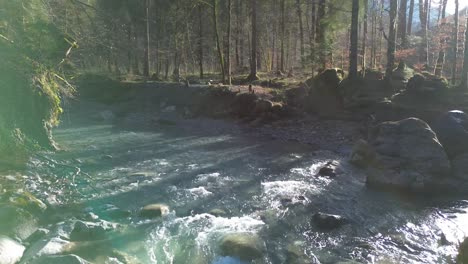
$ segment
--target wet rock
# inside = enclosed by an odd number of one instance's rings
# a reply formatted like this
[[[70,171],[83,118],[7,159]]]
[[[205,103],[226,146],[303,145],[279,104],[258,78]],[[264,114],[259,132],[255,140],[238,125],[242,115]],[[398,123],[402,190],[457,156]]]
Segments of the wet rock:
[[[216,217],[223,217],[227,215],[226,211],[225,211],[221,209],[213,209],[208,212],[208,213]]]
[[[25,250],[25,247],[20,244],[17,242],[9,238],[4,236],[0,236],[0,263],[3,264],[14,264],[18,262],[21,258],[22,257]]]
[[[264,113],[272,111],[273,106],[273,102],[272,102],[269,100],[263,99],[261,99],[257,101],[254,109],[254,113],[257,114]]]
[[[152,218],[164,216],[168,214],[169,214],[169,208],[167,205],[161,204],[151,204],[146,206],[141,209],[140,214],[141,217]]]
[[[318,228],[328,230],[339,228],[341,226],[349,222],[348,221],[348,220],[342,216],[330,214],[320,213],[321,212],[314,214],[313,218],[312,219],[313,222]]]
[[[453,158],[454,157],[468,152],[468,115],[462,111],[455,110],[446,113],[442,116],[434,123],[433,128],[436,133],[438,138],[444,147],[448,155]]]
[[[125,218],[126,218],[132,215],[130,211],[121,209],[114,205],[110,204],[107,204],[98,210],[100,212],[99,214],[101,218],[108,220],[120,219]]]
[[[468,264],[468,238],[464,238],[466,239],[461,243],[459,247],[459,251],[457,259],[457,263],[464,264]]]
[[[26,242],[31,243],[37,242],[39,240],[44,238],[48,233],[49,235],[49,230],[42,228],[40,228],[38,229],[26,239]]]
[[[82,258],[76,255],[57,255],[53,256],[43,256],[29,263],[32,264],[89,264],[91,263]]]
[[[351,153],[350,162],[351,163],[359,167],[366,167],[370,165],[374,160],[376,155],[374,150],[367,141],[363,140],[359,140],[354,145]]]
[[[74,243],[64,240],[58,237],[55,237],[50,239],[43,239],[31,245],[26,251],[24,255],[24,260],[27,261],[44,256],[55,255],[66,254],[70,252],[74,247]]]
[[[73,241],[82,241],[101,240],[106,239],[106,233],[109,231],[115,229],[116,225],[105,221],[101,221],[97,223],[86,222],[82,221],[77,221],[75,224],[73,229],[70,235],[70,239]]]
[[[408,82],[414,75],[414,70],[407,66],[404,62],[400,62],[397,68],[393,71],[391,81],[391,83],[393,90],[397,91],[401,90],[405,88]]]
[[[37,198],[32,194],[28,192],[23,191],[19,191],[19,192],[8,193],[4,195],[9,197],[8,199],[11,204],[23,209],[24,209],[32,213],[40,213],[44,212],[47,208],[46,204]]]
[[[338,172],[338,170],[339,162],[335,161],[329,161],[321,168],[320,169],[318,173],[319,176],[330,177],[336,177]]]
[[[13,206],[7,205],[9,206],[0,206],[0,234],[6,235],[11,237],[18,238],[21,240],[25,239],[35,232],[38,228],[38,223],[36,218],[30,213],[23,209]]]
[[[286,253],[286,263],[291,264],[320,264],[320,261],[314,256],[310,257],[305,254],[302,243],[299,241],[295,241],[297,242],[292,243],[287,246]]]
[[[236,95],[236,96],[231,106],[233,113],[241,117],[245,117],[251,115],[256,106],[257,96],[258,95],[247,93],[243,93]]]
[[[239,257],[242,261],[249,261],[261,258],[263,255],[265,249],[265,245],[263,241],[257,235],[249,233],[236,233],[232,234],[229,234],[223,237],[220,246],[221,252],[223,256]]]
[[[451,165],[452,163],[452,172],[455,178],[459,180],[461,184],[462,183],[468,182],[468,153],[457,156],[453,159]]]
[[[378,125],[371,131],[369,143],[376,154],[372,160],[368,161],[366,173],[367,173],[367,184],[373,186],[389,187],[413,191],[437,191],[441,189],[440,183],[445,180],[450,173],[451,167],[447,156],[442,146],[439,142],[436,135],[426,122],[416,118],[410,118],[395,122],[385,122]]]

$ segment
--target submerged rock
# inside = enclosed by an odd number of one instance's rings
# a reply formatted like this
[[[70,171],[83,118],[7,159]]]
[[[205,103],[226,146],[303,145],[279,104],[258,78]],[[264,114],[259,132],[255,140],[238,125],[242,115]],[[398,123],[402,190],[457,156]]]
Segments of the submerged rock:
[[[318,213],[314,214],[313,218],[312,219],[313,222],[318,228],[328,230],[334,229],[339,227],[349,222],[348,221],[347,219],[341,216],[337,215],[322,213]]]
[[[17,242],[9,238],[4,236],[0,236],[0,263],[3,264],[14,264],[18,262],[22,257],[25,250],[25,249],[26,248]]]
[[[105,221],[102,221],[98,223],[85,222],[81,221],[77,221],[75,224],[73,229],[70,235],[70,239],[73,241],[82,241],[101,240],[106,239],[106,233],[111,230],[115,228],[115,225]]]
[[[0,234],[6,235],[24,240],[32,234],[38,229],[38,222],[36,218],[30,213],[20,208],[13,206],[7,205],[9,206],[0,206]]]
[[[468,152],[468,115],[462,111],[453,110],[446,113],[435,122],[433,126],[438,138],[444,147],[448,155],[453,158],[454,157]]]
[[[263,255],[265,249],[265,245],[263,241],[257,235],[250,233],[236,233],[232,234],[229,234],[223,237],[220,246],[221,252],[223,256],[237,257],[244,261],[249,261],[261,258]]]
[[[438,185],[450,175],[451,166],[447,156],[442,146],[439,142],[436,135],[426,122],[416,118],[409,118],[395,122],[385,122],[380,124],[373,129],[370,136],[370,145],[376,156],[368,155],[369,160],[363,159],[358,163],[367,165],[367,183],[370,185],[403,189],[414,191],[420,191],[437,190],[443,188]],[[352,156],[356,157],[356,153]]]
[[[366,167],[370,165],[372,165],[371,164],[375,158],[375,152],[374,150],[367,141],[361,139],[361,140],[357,141],[353,147],[351,154],[350,161],[353,164],[359,167]]]
[[[217,209],[213,209],[208,212],[208,214],[210,214],[216,217],[222,217],[227,215],[226,211],[225,211],[221,209],[215,208]]]
[[[74,243],[64,240],[58,237],[55,237],[51,239],[43,239],[31,245],[26,251],[24,256],[24,260],[26,261],[30,260],[44,256],[55,255],[66,254],[70,252],[74,247]]]
[[[305,254],[302,243],[299,241],[295,241],[297,242],[292,243],[287,246],[286,253],[286,263],[291,264],[320,264],[320,261],[313,254],[311,258]]]
[[[168,206],[163,204],[151,204],[146,206],[141,209],[140,214],[141,217],[152,218],[164,216],[168,214],[169,214],[170,210]]]
[[[32,264],[90,264],[90,262],[89,262],[84,259],[83,259],[76,255],[56,255],[52,256],[44,256],[34,260],[35,261],[29,262]]]

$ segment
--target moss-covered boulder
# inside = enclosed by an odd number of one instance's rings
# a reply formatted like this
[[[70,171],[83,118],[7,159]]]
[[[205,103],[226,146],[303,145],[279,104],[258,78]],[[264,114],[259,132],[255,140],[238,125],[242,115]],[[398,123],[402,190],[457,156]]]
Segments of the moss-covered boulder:
[[[229,234],[223,237],[220,246],[222,256],[228,256],[237,257],[245,261],[251,261],[257,259],[262,258],[265,250],[265,244],[259,236],[251,233],[232,233],[234,234]]]
[[[324,115],[334,114],[343,110],[343,96],[339,88],[340,83],[344,79],[345,75],[343,70],[339,69],[327,69],[320,74],[316,77],[312,79],[307,80],[305,83],[306,88],[309,90],[308,98],[306,100],[306,109],[313,112]]]
[[[400,62],[397,68],[393,70],[392,75],[390,80],[392,88],[394,91],[398,91],[403,90],[406,86],[408,82],[414,75],[414,70],[407,66],[404,62]]]
[[[409,80],[406,88],[407,92],[413,95],[437,98],[435,97],[442,95],[447,92],[449,87],[448,82],[445,78],[442,78],[426,72],[421,73],[423,74],[416,74]]]

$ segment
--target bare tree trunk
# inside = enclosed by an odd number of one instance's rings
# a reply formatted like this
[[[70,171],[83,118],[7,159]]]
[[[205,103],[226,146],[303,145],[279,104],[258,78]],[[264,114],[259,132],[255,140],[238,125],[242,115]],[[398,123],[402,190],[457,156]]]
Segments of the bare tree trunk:
[[[426,65],[426,68],[429,64],[428,47],[428,38],[427,34],[428,26],[428,20],[429,0],[419,0],[419,13],[421,24],[421,30],[423,37],[423,43],[420,50],[420,61]]]
[[[257,32],[257,0],[253,0],[251,1],[252,9],[251,15],[252,17],[251,22],[252,26],[251,33],[251,53],[250,70],[250,74],[248,78],[248,80],[252,81],[257,80],[259,79],[257,75],[257,37],[258,39]]]
[[[326,0],[319,0],[319,2],[318,11],[316,32],[317,38],[316,38],[319,45],[319,61],[322,68],[324,69],[326,68],[327,60],[327,46],[325,38],[325,23],[324,19],[326,14]]]
[[[146,0],[146,4],[145,8],[146,14],[146,19],[145,23],[146,27],[145,38],[144,61],[143,74],[145,77],[149,77],[150,75],[150,29],[149,14],[150,4],[150,0]]]
[[[304,45],[304,31],[302,13],[301,4],[301,0],[296,0],[297,11],[299,23],[300,42],[300,46],[301,66],[304,67],[305,48]]]
[[[455,9],[454,20],[455,26],[453,38],[454,38],[453,45],[453,53],[454,55],[452,65],[452,84],[456,84],[457,67],[457,63],[458,43],[459,23],[459,0],[455,0]]]
[[[466,17],[465,36],[465,43],[464,56],[462,73],[461,82],[460,88],[464,89],[468,89],[468,16]]]
[[[280,4],[281,14],[281,23],[280,27],[281,27],[280,31],[281,37],[280,35],[281,41],[281,54],[280,71],[284,73],[285,71],[285,47],[284,49],[285,41],[285,0],[281,0]]]
[[[352,17],[350,43],[350,58],[349,77],[352,81],[353,80],[357,79],[358,73],[358,33],[359,11],[359,0],[353,0],[352,5]]]
[[[387,58],[386,77],[389,81],[392,76],[394,66],[395,62],[396,42],[396,28],[397,8],[398,2],[396,1],[390,1],[390,17],[389,30],[388,43]]]
[[[410,0],[410,4],[408,17],[407,26],[407,35],[411,35],[412,33],[413,16],[414,12],[414,1],[416,0]]]
[[[226,53],[227,55],[226,61],[227,59],[227,70],[226,68],[227,74],[227,84],[230,85],[232,84],[231,67],[231,25],[232,5],[232,0],[228,0],[228,20],[227,39],[227,49]]]
[[[200,3],[198,7],[199,25],[199,71],[200,79],[203,79],[204,77],[203,61],[204,61],[203,42],[203,9]]]
[[[311,19],[310,38],[310,43],[311,55],[310,53],[311,60],[311,64],[312,76],[314,76],[316,68],[315,60],[316,52],[316,36],[317,18],[316,13],[317,9],[315,1],[312,1],[311,6]]]
[[[365,70],[367,66],[366,67],[367,46],[368,26],[368,21],[367,23],[368,17],[368,1],[370,0],[364,0],[364,19],[363,23],[364,23],[363,27],[363,31],[362,50],[362,69],[363,77],[365,74]]]
[[[445,62],[445,37],[441,37],[440,42],[440,49],[438,55],[438,57],[435,68],[434,73],[436,76],[441,77],[442,75],[443,69]],[[442,3],[441,10],[441,21],[439,26],[441,26],[442,27],[446,23],[445,19],[446,11],[447,0],[442,0],[441,5]]]
[[[216,45],[218,56],[219,63],[221,68],[222,78],[223,84],[226,80],[226,78],[224,60],[223,53],[221,49],[219,33],[218,28],[218,10],[217,4],[218,0],[212,0],[212,6],[214,26],[215,37]]]
[[[403,48],[407,46],[407,20],[406,22],[407,16],[406,14],[407,10],[407,0],[401,0],[401,3],[399,13],[399,14],[398,35],[401,40],[402,46]]]
[[[241,21],[240,17],[241,13],[241,0],[237,0],[236,3],[235,11],[236,13],[236,28],[235,32],[236,36],[235,43],[235,50],[236,68],[237,70],[241,67],[240,63],[239,44],[241,36],[240,33],[241,32],[240,29],[241,25],[240,21]]]

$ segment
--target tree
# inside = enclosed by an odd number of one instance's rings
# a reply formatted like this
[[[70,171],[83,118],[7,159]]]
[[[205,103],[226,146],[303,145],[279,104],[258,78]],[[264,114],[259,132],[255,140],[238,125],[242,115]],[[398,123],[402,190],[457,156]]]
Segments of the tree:
[[[146,20],[145,22],[146,26],[145,41],[144,60],[144,64],[143,73],[145,77],[149,77],[150,75],[150,19],[149,15],[150,11],[150,0],[146,0],[145,10],[146,14]]]
[[[357,65],[358,67],[358,32],[359,10],[359,0],[353,0],[352,5],[352,17],[350,43],[351,43],[350,48],[350,59],[349,78],[354,81],[357,77],[358,73]]]
[[[281,18],[281,24],[280,28],[281,36],[281,57],[280,66],[279,70],[283,73],[285,72],[285,29],[285,1],[287,0],[280,0]]]
[[[199,38],[198,36],[199,42],[199,73],[200,79],[203,79],[204,78],[203,59],[204,61],[203,42],[204,35],[203,32],[203,10],[201,2],[198,6],[198,16],[199,22],[198,20],[199,30]]]
[[[362,68],[363,76],[365,73],[366,65],[367,47],[367,43],[368,25],[368,21],[367,23],[368,17],[368,8],[369,10],[368,1],[370,0],[364,0],[364,19],[363,24],[364,22],[363,31],[362,50],[362,55],[361,53],[362,59]]]
[[[423,38],[423,42],[421,46],[420,53],[420,61],[427,66],[429,65],[428,46],[428,32],[427,34],[428,26],[428,16],[429,4],[429,0],[419,0],[419,13],[421,24],[421,31]],[[392,2],[390,3],[394,2],[396,1],[390,1]]]
[[[397,8],[398,4],[397,1],[390,1],[390,15],[389,32],[388,41],[387,58],[386,77],[388,81],[392,76],[392,74],[395,62],[396,42],[396,26]]]
[[[454,0],[455,2],[454,26],[453,41],[453,52],[452,71],[452,84],[455,84],[456,80],[457,68],[457,62],[458,56],[457,58],[458,48],[458,43],[459,23],[459,2],[458,0]]]
[[[407,16],[406,14],[407,10],[407,0],[401,0],[399,14],[398,33],[400,39],[402,44],[402,47],[406,47],[407,45],[407,20],[406,22]]]
[[[464,56],[463,65],[461,82],[460,87],[463,89],[468,89],[468,16],[466,16],[465,37],[465,45]]]
[[[227,52],[226,50],[227,56],[226,57],[227,63],[227,70],[226,68],[227,74],[227,84],[230,85],[232,84],[231,67],[231,25],[232,5],[232,0],[228,0],[228,20],[227,39]]]
[[[218,8],[217,4],[218,0],[212,0],[213,23],[215,35],[216,47],[218,53],[218,57],[219,63],[221,70],[223,83],[224,82],[226,81],[225,67],[224,62],[224,58],[223,53],[221,49],[219,32],[218,27]]]
[[[251,25],[251,49],[250,70],[250,75],[248,76],[248,80],[251,81],[258,80],[259,78],[257,75],[257,37],[258,39],[257,32],[257,0],[252,0],[251,3]]]
[[[304,30],[302,14],[301,1],[302,0],[296,0],[296,5],[298,18],[299,24],[300,43],[300,50],[301,62],[301,66],[304,67],[305,45],[304,42]]]
[[[407,35],[411,35],[412,33],[413,16],[414,14],[414,1],[416,0],[410,0],[410,4],[408,16],[407,27]]]

